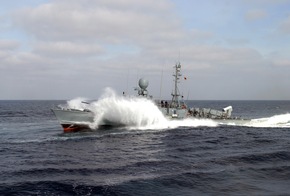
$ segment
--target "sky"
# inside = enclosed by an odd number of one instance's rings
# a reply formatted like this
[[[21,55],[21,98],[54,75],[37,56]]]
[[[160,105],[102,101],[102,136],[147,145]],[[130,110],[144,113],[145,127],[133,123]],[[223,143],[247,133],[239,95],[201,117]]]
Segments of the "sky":
[[[182,77],[179,84],[179,91],[186,99],[195,100],[290,100],[290,0],[158,0],[148,0],[144,1],[130,0],[37,0],[0,0],[0,99],[5,100],[48,99],[63,99],[67,100],[79,97],[84,97],[88,99],[98,99],[108,86],[118,93],[136,94],[133,88],[137,86],[139,78],[145,78],[149,81],[148,92],[156,98],[170,99],[173,88],[173,66],[179,61],[182,66]]]

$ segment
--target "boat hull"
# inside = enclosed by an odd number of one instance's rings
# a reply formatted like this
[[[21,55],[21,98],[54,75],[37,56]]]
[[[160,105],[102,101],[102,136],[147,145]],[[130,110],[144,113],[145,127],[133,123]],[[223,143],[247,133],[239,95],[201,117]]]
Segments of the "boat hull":
[[[89,111],[74,110],[56,109],[52,109],[52,111],[55,115],[57,119],[63,128],[64,130],[64,132],[70,132],[79,131],[85,129],[90,129],[89,125],[94,122],[94,113]]]
[[[93,127],[95,115],[93,112],[89,111],[76,110],[66,109],[52,109],[52,111],[63,128],[64,132],[75,132],[84,130],[95,129],[91,127]],[[113,126],[116,127],[125,126],[119,122],[115,122],[111,120],[105,119],[101,119],[97,124],[99,125],[96,127],[109,127]]]

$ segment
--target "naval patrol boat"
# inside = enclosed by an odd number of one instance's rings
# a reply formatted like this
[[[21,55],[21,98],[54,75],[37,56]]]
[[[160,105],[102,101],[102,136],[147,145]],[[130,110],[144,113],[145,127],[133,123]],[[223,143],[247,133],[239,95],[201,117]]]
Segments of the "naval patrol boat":
[[[182,119],[190,117],[197,118],[224,119],[231,119],[232,106],[228,106],[221,110],[216,110],[208,108],[189,108],[186,104],[179,92],[178,85],[180,79],[182,75],[181,72],[181,66],[180,62],[175,64],[174,69],[173,78],[174,76],[174,88],[172,93],[172,97],[171,101],[169,100],[154,101],[157,106],[164,116],[170,119]],[[81,130],[86,129],[90,129],[90,124],[94,123],[94,119],[95,115],[88,107],[84,109],[77,109],[68,107],[58,106],[58,107],[51,109],[60,123],[64,130],[64,132],[72,132]],[[147,88],[149,84],[148,80],[141,78],[139,81],[139,87],[134,89],[138,91],[138,95],[153,100],[152,96],[148,95]],[[119,123],[121,122],[116,122],[111,119],[102,118],[98,123],[99,126],[125,126]],[[85,102],[81,102],[84,104],[90,104]]]

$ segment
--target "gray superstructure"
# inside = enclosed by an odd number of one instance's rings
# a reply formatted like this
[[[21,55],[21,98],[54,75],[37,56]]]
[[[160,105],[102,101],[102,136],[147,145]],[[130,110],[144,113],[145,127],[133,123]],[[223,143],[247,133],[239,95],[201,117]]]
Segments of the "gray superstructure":
[[[188,115],[188,109],[185,103],[186,102],[181,101],[180,99],[180,95],[178,87],[178,83],[180,79],[181,75],[181,65],[179,61],[174,67],[174,75],[173,73],[174,81],[174,89],[171,95],[172,95],[172,100],[170,101],[172,102],[162,101],[158,104],[159,108],[165,116],[169,117],[174,118],[182,119],[187,117]]]
[[[171,102],[166,101],[162,101],[158,102],[157,103],[160,109],[165,116],[172,118],[182,119],[187,117],[204,118],[222,119],[226,119],[231,118],[232,106],[229,106],[225,108],[221,111],[208,108],[188,108],[188,107],[182,99],[179,98],[183,96],[181,96],[178,88],[178,84],[181,77],[182,76],[181,71],[181,65],[179,61],[174,67],[174,75],[173,73],[174,81],[174,88],[172,94],[172,98]]]

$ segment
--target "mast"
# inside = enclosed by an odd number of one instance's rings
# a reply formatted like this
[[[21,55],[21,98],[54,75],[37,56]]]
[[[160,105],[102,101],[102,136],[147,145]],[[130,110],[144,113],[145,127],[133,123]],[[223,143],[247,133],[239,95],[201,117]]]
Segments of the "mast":
[[[171,106],[174,107],[178,107],[180,106],[179,101],[179,97],[178,99],[179,95],[180,97],[177,84],[179,79],[180,79],[181,73],[180,74],[181,69],[181,65],[179,61],[174,67],[175,67],[175,73],[173,74],[174,78],[174,93],[170,94],[172,95],[172,99]]]

